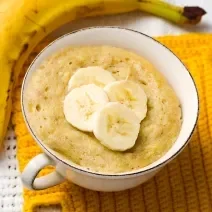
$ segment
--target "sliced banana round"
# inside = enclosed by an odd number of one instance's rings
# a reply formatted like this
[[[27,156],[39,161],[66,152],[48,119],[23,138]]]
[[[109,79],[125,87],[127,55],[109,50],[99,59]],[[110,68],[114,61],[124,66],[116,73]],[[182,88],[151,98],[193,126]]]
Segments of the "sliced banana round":
[[[104,90],[105,90],[108,96],[110,101],[114,102],[117,101],[125,105],[135,113],[141,122],[146,117],[147,109],[147,97],[144,91],[140,85],[132,81],[128,80],[121,80],[123,81],[119,81],[113,82],[105,86]]]
[[[82,68],[78,69],[74,75],[73,75],[69,81],[68,85],[68,89],[69,91],[74,88],[79,87],[83,85],[90,84],[94,84],[100,87],[105,88],[103,87],[109,83],[113,82],[116,80],[112,75],[111,73],[100,67],[96,66],[89,66],[91,67]]]
[[[133,147],[137,139],[140,128],[140,122],[134,112],[133,112],[125,106],[117,102],[109,102],[109,103],[96,113],[95,118],[94,127],[93,131],[95,136],[103,145],[112,150],[120,151],[124,151]]]
[[[67,94],[65,98],[63,108],[65,117],[68,122],[75,127],[83,131],[93,132],[94,119],[94,116],[95,112],[102,108],[109,101],[107,95],[102,88],[99,87],[93,84],[88,84],[90,85],[85,85],[74,89]]]

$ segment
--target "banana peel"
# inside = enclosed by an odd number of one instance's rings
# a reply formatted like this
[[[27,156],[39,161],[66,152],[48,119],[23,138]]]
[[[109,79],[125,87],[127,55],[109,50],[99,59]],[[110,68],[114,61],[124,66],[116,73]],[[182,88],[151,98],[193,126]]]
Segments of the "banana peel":
[[[196,7],[178,7],[159,0],[77,0],[73,1],[61,0],[47,0],[43,1],[39,0],[33,0],[29,1],[21,0],[6,0],[0,2],[0,16],[1,20],[0,31],[0,44],[1,48],[0,55],[0,147],[4,139],[7,129],[8,124],[10,119],[12,103],[12,92],[23,66],[23,65],[34,48],[43,38],[59,27],[73,20],[85,17],[103,15],[115,14],[139,10],[161,17],[178,24],[196,24],[200,21],[202,16],[206,13],[202,8]]]

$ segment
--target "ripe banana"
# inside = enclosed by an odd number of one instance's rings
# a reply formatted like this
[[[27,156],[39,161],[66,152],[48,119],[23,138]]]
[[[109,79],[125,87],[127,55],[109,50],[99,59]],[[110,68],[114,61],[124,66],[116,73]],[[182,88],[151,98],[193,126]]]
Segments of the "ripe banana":
[[[168,19],[177,23],[197,23],[205,13],[203,9],[195,7],[176,8],[166,3],[156,0],[74,0],[76,1],[70,0],[44,0],[32,0],[28,1],[22,0],[5,0],[4,4],[0,4],[1,23],[0,32],[0,43],[1,49],[0,54],[1,76],[0,103],[0,145],[4,138],[10,117],[12,103],[11,98],[12,91],[23,65],[35,46],[45,37],[51,32],[60,26],[78,18],[100,15],[104,15],[127,12],[137,10],[145,11]]]
[[[140,86],[140,85],[132,81],[126,80],[121,80],[123,81],[119,81],[113,82],[107,85],[104,89],[109,97],[109,101],[116,102],[123,104],[133,111],[141,122],[146,116],[147,110],[147,97],[144,91]]]
[[[83,85],[80,87],[76,88],[69,92],[65,98],[64,103],[64,114],[67,121],[75,127],[83,131],[85,131],[92,132],[94,123],[95,112],[102,108],[105,104],[109,102],[107,95],[102,88],[99,87],[93,84],[89,84],[87,85]]]
[[[81,68],[76,71],[69,81],[68,85],[68,89],[69,91],[74,88],[79,87],[83,85],[89,84],[93,84],[92,83],[103,88],[109,83],[113,82],[116,80],[112,75],[111,73],[107,71],[100,67],[96,66],[90,66],[92,67]]]
[[[105,146],[112,150],[120,151],[124,151],[134,146],[140,129],[140,121],[137,117],[132,111],[122,104],[115,102],[110,102],[104,107],[96,112],[94,124],[94,129],[93,131],[96,138]]]

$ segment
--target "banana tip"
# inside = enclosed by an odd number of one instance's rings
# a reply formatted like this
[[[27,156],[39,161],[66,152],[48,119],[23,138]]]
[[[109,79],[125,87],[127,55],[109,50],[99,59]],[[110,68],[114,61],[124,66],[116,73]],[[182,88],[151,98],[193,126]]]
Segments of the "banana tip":
[[[203,8],[199,7],[192,7],[186,6],[185,8],[184,6],[183,14],[188,20],[188,22],[195,24],[199,23],[202,17],[202,16],[206,14],[206,12]]]

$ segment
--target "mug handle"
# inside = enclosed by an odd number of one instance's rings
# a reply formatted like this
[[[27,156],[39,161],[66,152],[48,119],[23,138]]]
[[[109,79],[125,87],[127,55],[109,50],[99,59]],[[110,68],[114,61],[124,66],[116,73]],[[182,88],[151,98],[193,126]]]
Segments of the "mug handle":
[[[21,178],[24,186],[31,190],[40,190],[48,188],[56,185],[62,183],[65,179],[56,171],[54,171],[48,175],[37,178],[36,177],[41,170],[46,166],[51,165],[55,165],[55,162],[49,157],[44,153],[41,153],[33,158],[27,165],[23,171],[21,175]]]

